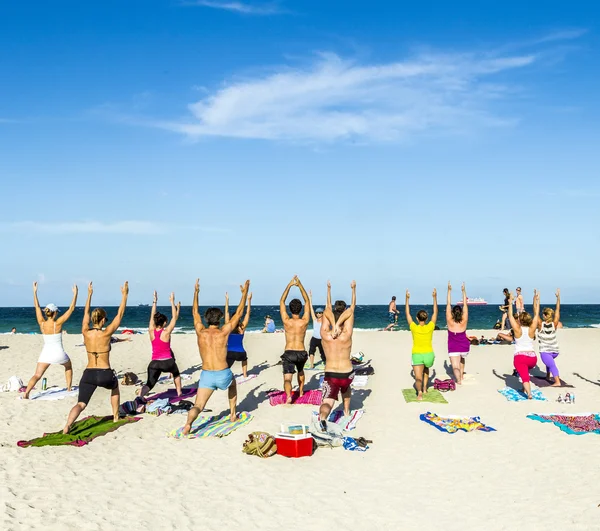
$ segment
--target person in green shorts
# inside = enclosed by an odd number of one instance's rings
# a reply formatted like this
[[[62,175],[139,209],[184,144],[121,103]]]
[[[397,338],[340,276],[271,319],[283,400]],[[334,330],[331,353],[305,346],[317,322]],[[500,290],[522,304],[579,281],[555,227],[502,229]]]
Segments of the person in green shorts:
[[[410,294],[408,290],[406,291],[405,312],[407,321],[413,338],[412,359],[412,364],[415,377],[415,387],[417,394],[417,400],[421,401],[423,398],[423,393],[427,393],[427,388],[429,377],[429,369],[433,366],[435,358],[432,343],[433,334],[438,314],[437,295],[435,287],[432,294],[433,298],[433,312],[431,320],[427,324],[428,314],[425,310],[419,310],[416,315],[417,319],[417,323],[414,322],[410,314],[410,308],[409,304]]]

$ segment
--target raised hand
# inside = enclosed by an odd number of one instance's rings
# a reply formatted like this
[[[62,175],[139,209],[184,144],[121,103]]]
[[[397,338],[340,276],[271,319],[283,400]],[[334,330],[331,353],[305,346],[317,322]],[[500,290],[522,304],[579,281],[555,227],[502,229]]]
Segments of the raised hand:
[[[448,283],[448,291],[451,291],[452,289],[452,287],[450,281]]]
[[[225,299],[227,303],[229,302],[229,298],[228,293],[227,291],[225,294]]]
[[[197,279],[195,285],[195,291],[198,292],[199,292],[200,287],[199,283],[199,279]]]
[[[299,279],[297,275],[296,274],[292,280],[292,285],[298,286],[299,284]]]
[[[75,284],[72,289],[74,295],[76,296],[78,293],[78,288],[76,284]]]
[[[466,291],[466,287],[464,281],[461,286],[461,291],[464,293]]]
[[[156,305],[158,300],[157,292],[155,290],[153,293],[153,304]]]
[[[121,288],[121,291],[124,296],[127,296],[129,292],[128,280],[127,282],[126,280],[124,284]]]
[[[171,292],[169,299],[172,305],[173,304],[174,304],[175,297],[174,292]]]
[[[354,279],[351,283],[351,289],[355,289],[356,287],[356,282]]]
[[[33,282],[33,290],[34,294],[37,293],[38,289],[38,284],[37,282]]]
[[[88,293],[90,296],[93,292],[93,285],[91,281],[90,282],[88,286]]]
[[[248,291],[250,285],[250,281],[249,279],[247,280],[246,281],[244,285],[243,290]]]
[[[432,297],[435,299],[437,296],[437,292],[436,288],[434,288],[432,293]]]
[[[178,314],[180,311],[181,306],[181,302],[178,302],[176,306],[176,310]]]
[[[408,301],[410,298],[410,294],[409,290],[406,290],[406,300]]]
[[[560,297],[560,288],[557,288],[555,295],[558,300]]]
[[[331,283],[328,279],[327,286],[327,288],[330,289],[331,287]]]
[[[250,292],[248,296],[248,301],[249,303],[252,299],[252,292]]]

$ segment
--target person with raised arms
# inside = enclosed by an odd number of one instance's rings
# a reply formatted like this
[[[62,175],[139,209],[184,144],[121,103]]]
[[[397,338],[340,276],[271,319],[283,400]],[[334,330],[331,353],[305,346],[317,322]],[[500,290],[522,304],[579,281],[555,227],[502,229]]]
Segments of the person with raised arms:
[[[539,321],[539,294],[535,289],[533,302],[534,314],[533,318],[529,313],[523,310],[515,318],[512,306],[513,297],[510,293],[509,318],[514,334],[515,341],[514,360],[514,367],[516,371],[521,379],[523,386],[523,390],[526,394],[528,399],[532,399],[529,370],[535,366],[537,362],[537,358],[534,347],[534,342]]]
[[[41,331],[44,342],[44,346],[38,360],[35,373],[30,379],[23,397],[24,399],[28,399],[31,391],[47,370],[53,364],[59,364],[64,366],[67,391],[71,391],[72,380],[73,376],[72,365],[70,359],[64,350],[62,340],[62,327],[70,317],[75,309],[78,293],[78,289],[76,285],[73,286],[73,298],[70,306],[66,312],[60,317],[58,317],[59,311],[58,307],[52,303],[47,305],[42,313],[37,295],[38,287],[37,282],[33,282],[33,292],[34,304],[37,321]]]
[[[412,359],[412,365],[415,377],[415,389],[417,393],[417,400],[422,401],[424,392],[426,395],[429,376],[429,369],[433,366],[435,359],[432,343],[433,334],[438,314],[437,295],[435,287],[432,294],[433,300],[433,313],[430,322],[426,323],[428,316],[427,310],[419,310],[416,315],[418,324],[414,322],[411,316],[409,303],[410,295],[409,290],[406,291],[405,310],[406,318],[413,338]]]
[[[457,384],[461,386],[464,376],[465,364],[465,360],[470,350],[470,342],[466,334],[468,323],[469,312],[465,284],[463,283],[461,288],[463,305],[452,306],[451,297],[452,288],[449,281],[448,286],[446,313],[446,317],[448,332],[448,352],[455,379]]]
[[[323,363],[325,364],[326,358],[322,344],[322,339],[320,334],[322,323],[323,309],[321,308],[314,309],[312,301],[312,292],[309,290],[309,303],[313,326],[313,333],[310,340],[309,349],[310,368],[314,369],[314,357],[317,349],[319,350],[320,356]]]
[[[297,370],[298,376],[299,396],[303,397],[305,380],[304,367],[309,355],[305,349],[305,337],[310,318],[309,301],[308,295],[298,277],[294,276],[285,289],[280,300],[280,313],[283,323],[286,341],[285,350],[281,357],[283,363],[284,389],[286,396],[286,403],[292,403],[292,381],[293,375]],[[304,314],[300,317],[303,305],[297,297],[289,302],[290,317],[287,312],[285,302],[293,285],[298,287],[304,300],[305,305]]]
[[[319,420],[322,431],[328,431],[326,422],[335,403],[341,394],[343,402],[344,416],[350,415],[351,385],[354,378],[354,372],[351,360],[352,339],[354,322],[354,313],[356,306],[356,282],[352,281],[351,285],[352,293],[352,301],[350,307],[341,312],[341,307],[346,305],[336,304],[336,310],[332,310],[331,301],[331,286],[329,282],[327,288],[327,304],[322,318],[321,331],[321,336],[326,357],[324,379],[322,389],[322,403],[319,410]]]
[[[544,308],[542,314],[543,318],[538,325],[538,336],[540,357],[546,366],[546,379],[550,381],[554,380],[553,387],[560,387],[561,383],[559,375],[560,374],[555,361],[559,354],[559,347],[556,332],[560,322],[560,289],[556,290],[556,307],[554,311],[552,308]]]
[[[237,418],[236,414],[237,400],[237,386],[232,372],[227,363],[227,347],[229,335],[237,327],[242,315],[246,304],[250,282],[248,279],[243,286],[240,286],[241,294],[241,300],[235,313],[229,322],[221,327],[220,322],[223,317],[223,312],[220,308],[212,307],[207,309],[204,316],[208,326],[204,326],[198,309],[199,289],[199,280],[196,280],[192,310],[199,352],[202,362],[202,366],[195,403],[188,413],[187,420],[182,433],[187,436],[192,428],[192,424],[203,410],[215,390],[227,390],[230,407],[230,420],[233,421]]]
[[[227,364],[230,369],[236,361],[242,362],[242,369],[243,377],[247,379],[247,370],[248,360],[247,353],[243,344],[244,335],[250,319],[252,294],[250,292],[247,299],[247,307],[244,319],[238,323],[237,327],[233,329],[229,336],[227,344]],[[225,309],[225,325],[230,321],[229,306],[229,298],[226,292]]]
[[[159,378],[162,373],[170,373],[173,378],[178,397],[182,395],[182,389],[180,373],[171,346],[171,335],[179,318],[181,303],[175,304],[175,298],[174,293],[170,293],[170,300],[172,312],[172,317],[170,323],[164,314],[157,312],[157,292],[154,290],[153,303],[150,317],[149,332],[152,350],[152,358],[147,369],[147,380],[138,393],[141,398],[147,395],[155,386]]]
[[[119,327],[125,312],[129,289],[127,280],[121,288],[122,298],[117,314],[111,323],[107,326],[107,314],[103,308],[96,308],[90,313],[93,290],[92,281],[88,287],[88,295],[85,306],[82,327],[83,338],[88,358],[88,363],[79,384],[78,402],[70,411],[63,433],[67,434],[73,424],[88,404],[98,386],[112,391],[110,399],[113,413],[113,419],[116,423],[119,419],[120,392],[118,380],[115,373],[110,364],[111,336]],[[91,319],[92,329],[89,325]]]

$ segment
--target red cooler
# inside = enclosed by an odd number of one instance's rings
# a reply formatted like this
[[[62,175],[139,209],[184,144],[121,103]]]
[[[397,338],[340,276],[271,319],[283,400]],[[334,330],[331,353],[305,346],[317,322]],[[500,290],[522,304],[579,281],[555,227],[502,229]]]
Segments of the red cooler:
[[[311,434],[306,432],[306,426],[301,426],[301,430],[291,428],[300,428],[296,426],[286,428],[282,424],[280,433],[277,433],[275,437],[277,445],[277,454],[287,457],[295,458],[311,456],[313,452],[313,438]],[[289,433],[291,431],[300,433]]]

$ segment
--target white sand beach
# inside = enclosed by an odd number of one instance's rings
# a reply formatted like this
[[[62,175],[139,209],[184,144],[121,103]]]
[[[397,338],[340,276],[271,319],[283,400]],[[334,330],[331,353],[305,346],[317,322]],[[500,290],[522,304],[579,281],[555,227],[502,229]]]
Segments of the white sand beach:
[[[267,363],[258,377],[238,387],[240,409],[254,414],[254,421],[222,439],[173,440],[166,433],[184,424],[185,415],[150,416],[98,438],[85,447],[18,448],[16,442],[61,429],[76,397],[55,401],[23,401],[13,392],[0,393],[2,417],[0,424],[0,530],[50,529],[77,530],[144,529],[232,529],[239,530],[410,529],[427,526],[450,530],[599,529],[600,495],[598,488],[598,434],[568,435],[554,426],[526,419],[527,413],[600,412],[600,329],[559,330],[561,376],[576,389],[542,389],[549,402],[509,402],[496,391],[506,384],[497,375],[512,374],[513,346],[474,346],[467,362],[468,381],[457,391],[444,394],[449,404],[405,403],[400,390],[411,386],[410,363],[411,338],[409,332],[354,332],[354,351],[362,351],[376,369],[366,388],[354,392],[352,408],[363,407],[367,411],[352,434],[374,440],[367,453],[352,452],[342,449],[320,449],[310,458],[290,459],[277,456],[264,460],[241,453],[242,443],[250,431],[278,432],[281,422],[308,422],[315,406],[270,406],[264,391],[282,387],[282,368],[276,364],[283,349],[284,335],[247,334],[245,343],[249,356],[249,367]],[[15,375],[28,382],[43,344],[40,335],[0,336],[0,369],[0,385]],[[147,335],[136,335],[131,342],[114,344],[110,362],[119,375],[131,370],[144,378],[151,352]],[[446,434],[419,420],[419,414],[427,411],[450,415],[477,416],[498,431]],[[174,335],[173,348],[181,371],[200,364],[194,335]],[[87,360],[80,335],[66,335],[63,343],[74,365],[74,384],[78,383]],[[446,331],[434,334],[436,376],[447,379]],[[110,415],[109,392],[99,388],[84,414]],[[227,410],[226,392],[215,392],[208,406],[216,414]],[[64,386],[63,367],[51,367],[46,374],[49,386]],[[554,400],[566,391],[576,392],[576,404],[564,405]],[[318,387],[318,373],[307,371],[308,390]],[[136,388],[121,386],[122,401],[133,399]],[[242,372],[239,364],[234,365],[235,374]],[[168,389],[163,383],[155,391]]]

